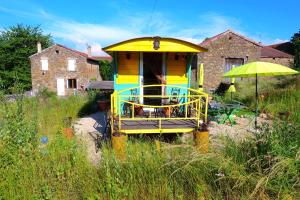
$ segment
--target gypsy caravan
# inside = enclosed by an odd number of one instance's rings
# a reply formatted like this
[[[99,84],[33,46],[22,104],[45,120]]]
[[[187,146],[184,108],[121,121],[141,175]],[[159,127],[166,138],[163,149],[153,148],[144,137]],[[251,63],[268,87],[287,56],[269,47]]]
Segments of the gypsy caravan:
[[[113,135],[138,134],[143,134],[158,133],[162,134],[169,133],[190,133],[199,127],[201,123],[207,121],[208,94],[191,88],[191,65],[193,56],[200,52],[208,51],[205,48],[179,39],[158,37],[143,37],[128,40],[105,47],[103,50],[111,54],[113,58],[114,76],[114,92],[111,97],[111,130]]]

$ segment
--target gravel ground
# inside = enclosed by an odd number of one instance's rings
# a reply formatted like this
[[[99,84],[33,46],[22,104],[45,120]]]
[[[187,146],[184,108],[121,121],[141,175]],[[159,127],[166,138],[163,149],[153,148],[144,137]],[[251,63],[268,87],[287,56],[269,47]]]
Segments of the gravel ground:
[[[93,164],[97,165],[101,159],[101,151],[98,151],[97,144],[97,139],[99,142],[99,137],[101,137],[103,132],[104,132],[105,126],[107,119],[106,113],[104,112],[98,112],[89,116],[78,119],[74,125],[75,134],[78,140],[82,142],[86,145],[87,152],[88,156],[88,158]]]
[[[238,140],[241,140],[252,136],[255,131],[254,126],[254,118],[244,117],[235,117],[235,120],[236,124],[232,126],[228,124],[219,124],[216,122],[212,121],[209,126],[210,135],[212,139],[217,137],[215,136],[228,136]],[[268,119],[266,115],[261,115],[261,116],[257,118],[258,123],[258,127],[259,126],[266,123],[270,124],[272,121]]]
[[[96,142],[100,135],[101,136],[104,131],[106,122],[107,121],[107,117],[105,112],[98,112],[92,115],[79,119],[74,125],[75,133],[78,140],[83,142],[86,146],[87,150],[88,158],[93,164],[97,165],[101,159],[101,151],[97,151],[97,144]],[[236,124],[232,126],[225,124],[219,124],[213,121],[209,125],[210,139],[212,143],[217,143],[217,136],[227,136],[231,137],[235,139],[243,139],[249,136],[251,136],[254,130],[253,128],[254,124],[254,120],[249,118],[243,118],[235,117]],[[258,117],[258,124],[265,123],[272,123],[264,117]],[[189,138],[193,135],[189,134],[186,134],[187,138]]]

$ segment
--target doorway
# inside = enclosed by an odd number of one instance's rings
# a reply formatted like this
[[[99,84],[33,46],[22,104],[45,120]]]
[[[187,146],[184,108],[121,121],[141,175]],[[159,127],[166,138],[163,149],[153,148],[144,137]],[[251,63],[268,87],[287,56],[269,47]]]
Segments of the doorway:
[[[163,68],[162,70],[163,64],[163,54],[161,53],[143,53],[143,84],[146,85],[153,85],[160,84],[164,83]],[[161,95],[162,91],[161,87],[144,87],[143,92],[144,95]],[[161,103],[161,99],[159,98],[150,98],[144,97],[144,104],[160,105]]]
[[[64,80],[63,78],[57,78],[57,95],[60,96],[64,96],[65,95],[65,91]]]

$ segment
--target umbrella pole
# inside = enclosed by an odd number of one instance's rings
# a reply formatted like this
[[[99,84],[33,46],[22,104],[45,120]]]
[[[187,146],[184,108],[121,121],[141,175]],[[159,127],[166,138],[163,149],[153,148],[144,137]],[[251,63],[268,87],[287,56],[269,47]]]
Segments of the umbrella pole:
[[[257,73],[256,76],[256,105],[255,120],[255,129],[257,129],[257,123],[258,109],[258,82]]]

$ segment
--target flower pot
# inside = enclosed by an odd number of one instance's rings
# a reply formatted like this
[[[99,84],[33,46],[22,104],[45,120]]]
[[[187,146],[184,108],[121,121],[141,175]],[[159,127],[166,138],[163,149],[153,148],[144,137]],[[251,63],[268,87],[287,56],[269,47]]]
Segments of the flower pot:
[[[63,133],[66,137],[68,139],[72,139],[74,135],[73,130],[72,128],[63,128]]]
[[[102,111],[100,112],[107,111],[108,107],[108,101],[104,100],[100,100],[99,102],[98,100],[99,110]]]

